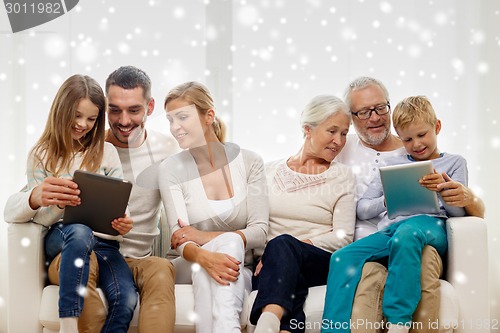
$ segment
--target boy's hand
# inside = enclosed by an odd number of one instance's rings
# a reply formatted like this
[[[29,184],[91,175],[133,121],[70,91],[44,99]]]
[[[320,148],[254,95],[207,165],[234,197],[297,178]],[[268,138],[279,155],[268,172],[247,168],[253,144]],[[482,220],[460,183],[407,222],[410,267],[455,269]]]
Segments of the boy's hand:
[[[120,235],[124,235],[130,231],[132,229],[133,225],[133,220],[130,218],[126,216],[126,213],[123,218],[119,218],[115,219],[111,222],[114,229],[118,231]]]
[[[434,169],[434,173],[423,176],[419,181],[420,184],[424,187],[432,191],[439,192],[444,188],[442,187],[438,187],[439,183],[440,184],[446,183],[445,182],[444,176],[440,174]]]
[[[442,175],[445,181],[444,183],[437,185],[438,190],[441,191],[440,195],[443,200],[447,205],[459,207],[465,207],[471,205],[473,202],[475,197],[471,190],[467,187],[460,183],[451,179],[445,172]]]

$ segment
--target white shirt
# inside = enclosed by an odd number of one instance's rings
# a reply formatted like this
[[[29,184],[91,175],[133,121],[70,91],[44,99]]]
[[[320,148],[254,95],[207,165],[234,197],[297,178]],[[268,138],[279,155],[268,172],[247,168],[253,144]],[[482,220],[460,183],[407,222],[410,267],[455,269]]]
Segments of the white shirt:
[[[355,191],[356,199],[362,197],[371,181],[378,175],[378,168],[385,165],[388,158],[392,158],[398,156],[406,155],[406,150],[402,147],[392,151],[384,151],[380,152],[363,145],[357,134],[348,134],[346,144],[334,161],[351,166],[354,175],[356,180],[356,187]],[[354,240],[362,238],[378,231],[377,226],[383,216],[378,216],[367,220],[362,220],[356,219],[356,227]]]

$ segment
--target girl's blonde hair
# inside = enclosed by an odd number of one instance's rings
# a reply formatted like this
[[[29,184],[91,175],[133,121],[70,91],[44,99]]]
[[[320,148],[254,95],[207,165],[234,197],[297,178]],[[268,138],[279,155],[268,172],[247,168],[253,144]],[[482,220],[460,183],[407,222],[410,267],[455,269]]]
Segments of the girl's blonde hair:
[[[64,172],[68,172],[73,161],[75,152],[72,130],[76,116],[76,112],[81,99],[89,99],[99,110],[98,116],[92,129],[83,137],[79,140],[80,146],[79,152],[83,153],[83,158],[80,168],[93,172],[97,171],[101,164],[103,156],[105,136],[105,122],[106,100],[102,89],[96,80],[91,77],[77,74],[68,78],[59,89],[53,101],[44,131],[32,150],[35,157],[47,172],[57,176]]]
[[[164,106],[165,110],[168,102],[177,99],[181,99],[189,103],[194,104],[197,110],[200,115],[205,115],[208,110],[211,109],[215,110],[214,101],[208,88],[199,82],[191,81],[179,85],[170,90],[165,99]],[[223,122],[222,123],[218,117],[215,117],[212,127],[216,136],[221,143],[225,141],[226,128]]]
[[[437,118],[434,110],[429,100],[424,96],[411,96],[404,99],[397,104],[392,115],[394,128],[403,128],[412,123],[416,121],[419,122],[424,122],[431,125],[431,126],[435,126],[437,122]]]

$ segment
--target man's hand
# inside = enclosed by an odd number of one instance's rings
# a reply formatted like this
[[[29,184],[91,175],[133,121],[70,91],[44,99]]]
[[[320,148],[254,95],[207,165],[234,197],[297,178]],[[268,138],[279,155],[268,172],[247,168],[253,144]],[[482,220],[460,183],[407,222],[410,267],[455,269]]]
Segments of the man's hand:
[[[40,185],[36,186],[32,191],[29,200],[30,207],[35,210],[41,207],[45,207],[53,205],[57,205],[61,207],[70,206],[76,206],[80,204],[78,185],[74,182],[72,180],[52,177],[46,177]]]
[[[463,207],[470,206],[473,202],[475,197],[471,190],[467,187],[460,183],[451,179],[446,173],[441,174],[446,182],[436,185],[444,202],[450,206]]]

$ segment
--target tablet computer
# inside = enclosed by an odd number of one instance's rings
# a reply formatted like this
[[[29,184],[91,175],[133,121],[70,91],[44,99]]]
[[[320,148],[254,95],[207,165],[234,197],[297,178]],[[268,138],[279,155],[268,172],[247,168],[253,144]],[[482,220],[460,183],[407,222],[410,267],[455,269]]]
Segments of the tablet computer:
[[[111,221],[117,218],[124,216],[128,202],[132,187],[132,183],[122,179],[101,175],[80,170],[76,170],[74,174],[73,181],[78,184],[80,192],[81,204],[77,206],[67,206],[64,211],[63,220],[64,224],[77,223],[88,225],[94,231],[111,235],[118,235],[119,233],[111,226]]]
[[[433,173],[432,161],[421,161],[406,164],[386,166],[379,168],[380,175],[387,208],[388,216],[391,219],[401,215],[405,216],[417,214],[432,214],[439,213],[440,209],[436,192],[427,189],[418,182],[424,175]]]

